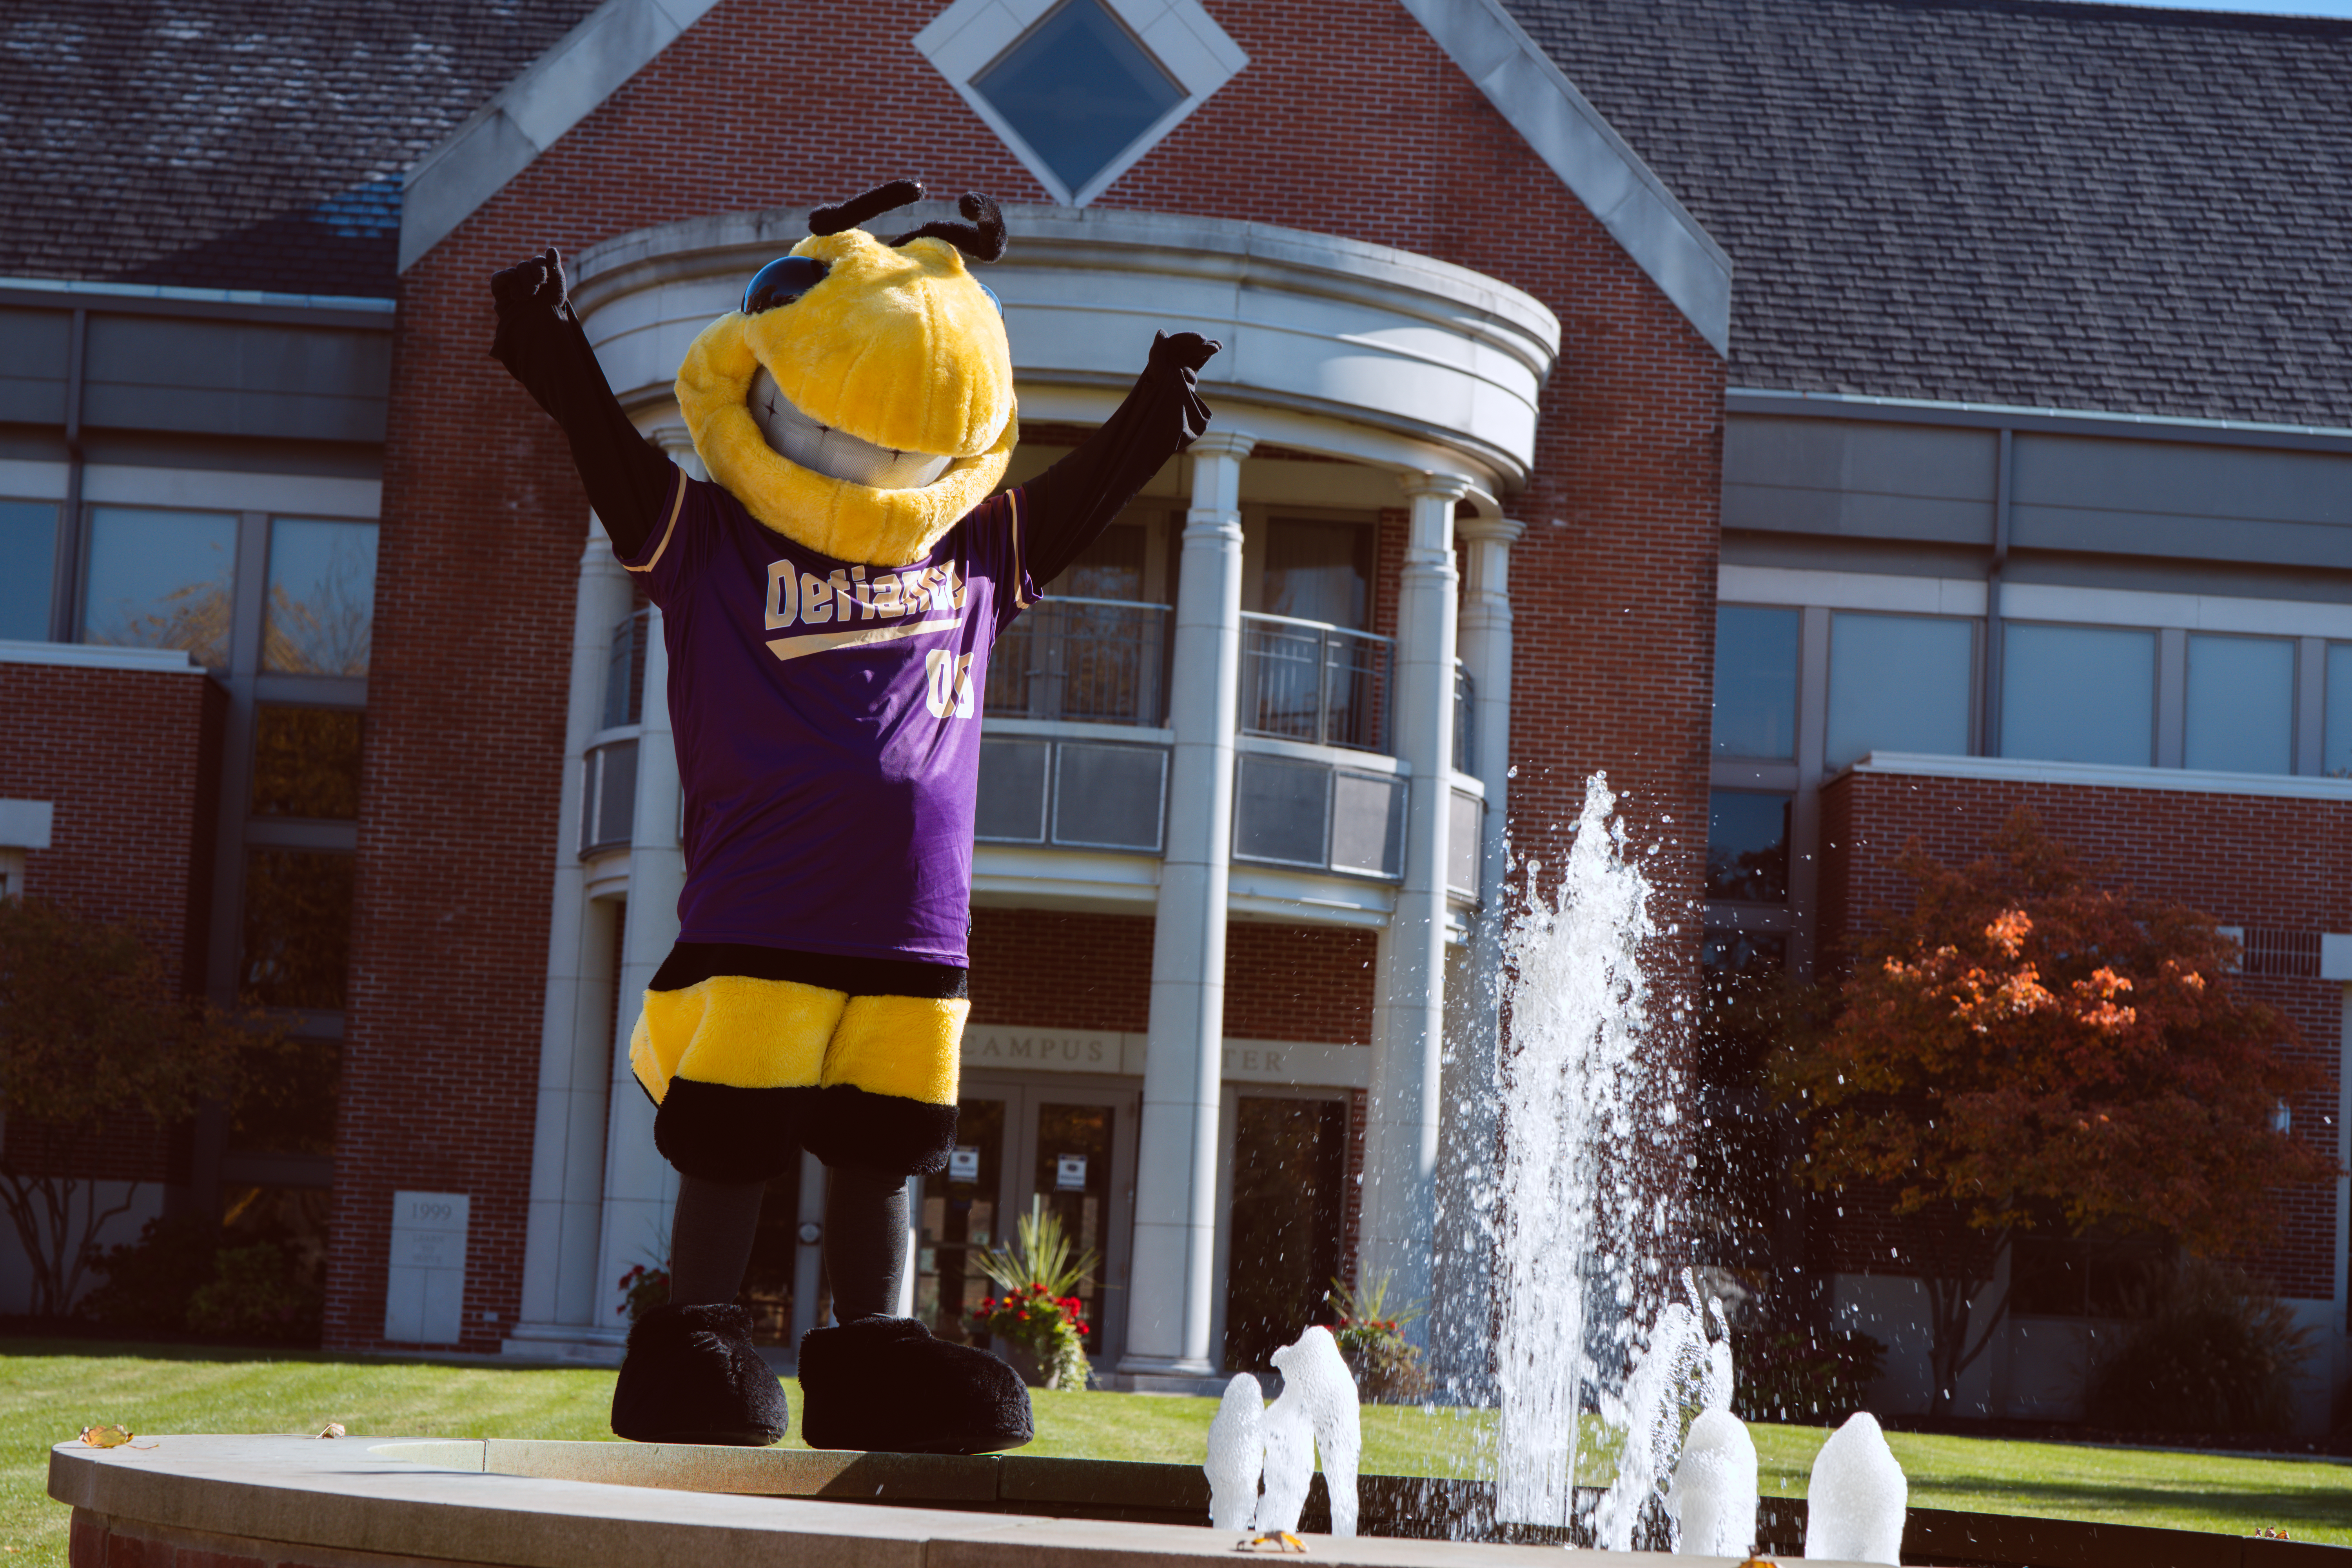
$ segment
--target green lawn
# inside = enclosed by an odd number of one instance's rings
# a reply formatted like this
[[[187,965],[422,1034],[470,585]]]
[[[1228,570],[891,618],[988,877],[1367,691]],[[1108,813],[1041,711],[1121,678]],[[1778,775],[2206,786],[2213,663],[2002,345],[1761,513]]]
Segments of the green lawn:
[[[610,1372],[489,1369],[153,1346],[94,1347],[86,1342],[0,1341],[0,1549],[28,1563],[64,1564],[67,1511],[45,1498],[47,1448],[89,1424],[120,1422],[143,1432],[315,1432],[331,1420],[364,1434],[605,1439]],[[1895,1434],[1890,1437],[1919,1505],[1979,1511],[2132,1522],[2243,1534],[2284,1523],[2296,1538],[2352,1545],[2352,1468],[2313,1462],[2242,1459]],[[1214,1401],[1077,1393],[1037,1396],[1038,1438],[1026,1454],[1197,1463]],[[1480,1417],[1370,1406],[1364,1411],[1366,1471],[1409,1474],[1474,1474],[1489,1431]],[[1801,1495],[1812,1456],[1827,1435],[1819,1428],[1755,1426],[1766,1494]]]

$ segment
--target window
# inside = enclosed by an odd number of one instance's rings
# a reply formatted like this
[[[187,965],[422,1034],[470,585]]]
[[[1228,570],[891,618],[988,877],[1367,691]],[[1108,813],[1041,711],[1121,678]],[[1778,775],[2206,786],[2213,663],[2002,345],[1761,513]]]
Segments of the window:
[[[2150,631],[2013,623],[2005,627],[2001,689],[2001,755],[2011,758],[2147,766],[2153,763],[2156,637]]]
[[[1198,0],[955,0],[914,36],[913,43],[1059,202],[1081,206],[1099,194],[1250,61]]]
[[[1794,757],[1799,623],[1796,610],[1719,605],[1717,617],[1713,746],[1715,755],[1788,760]]]
[[[271,527],[262,667],[271,671],[336,676],[364,676],[369,664],[377,526],[372,523],[321,521],[280,518]]]
[[[2352,644],[2332,643],[2327,647],[2325,684],[2326,700],[2323,766],[2326,776],[2352,778]]]
[[[1065,0],[971,83],[1069,190],[1082,189],[1185,97],[1182,88],[1127,28],[1097,0]]]
[[[1276,518],[1271,521],[1267,531],[1261,593],[1263,613],[1360,630],[1366,626],[1369,605],[1370,530],[1352,523]]]
[[[2188,768],[2263,773],[2287,773],[2293,772],[2294,645],[2287,639],[2196,635],[2189,637],[2184,763]]]
[[[354,860],[350,855],[258,848],[247,856],[240,980],[242,993],[264,1006],[339,1010],[345,1003],[346,969],[352,906]]]
[[[360,782],[362,717],[360,711],[263,704],[257,710],[251,814],[257,816],[281,816],[346,821],[357,819]]]
[[[100,507],[90,510],[87,584],[82,609],[82,641],[92,644],[185,649],[199,665],[225,668],[229,658],[236,518],[233,515]]]
[[[53,503],[0,500],[0,562],[6,563],[6,571],[0,574],[0,639],[42,641],[50,637],[50,586],[53,577],[58,509]]]
[[[1139,603],[1145,599],[1146,559],[1150,530],[1137,523],[1115,523],[1107,528],[1052,586],[1053,595]]]
[[[2071,1237],[2041,1233],[2016,1236],[2011,1242],[2011,1308],[2019,1315],[2120,1318],[2135,1315],[2136,1308],[2164,1272],[2168,1258],[2163,1244],[2148,1237]]]
[[[1965,756],[1969,751],[1975,625],[1968,620],[1860,614],[1837,614],[1832,623],[1826,765],[1834,771],[1875,750]]]
[[[1710,795],[1706,895],[1711,899],[1759,902],[1782,902],[1788,896],[1788,846],[1791,799],[1788,795],[1718,790]]]

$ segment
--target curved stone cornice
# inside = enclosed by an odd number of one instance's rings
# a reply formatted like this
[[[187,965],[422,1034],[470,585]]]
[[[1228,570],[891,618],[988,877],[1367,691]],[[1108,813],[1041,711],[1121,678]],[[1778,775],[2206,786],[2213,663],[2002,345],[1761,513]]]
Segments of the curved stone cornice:
[[[1523,481],[1531,462],[1539,395],[1559,350],[1559,321],[1538,299],[1461,266],[1359,241],[1257,224],[1112,209],[1013,206],[1003,209],[1013,244],[1005,259],[979,273],[1004,302],[1020,387],[1124,389],[1141,367],[1154,330],[1197,330],[1226,345],[1203,375],[1203,389],[1233,428],[1248,429],[1250,407],[1343,423],[1402,439],[1397,466],[1424,468],[1429,447],[1453,453],[1510,489]],[[628,233],[578,256],[575,303],[618,394],[632,407],[664,401],[687,343],[714,317],[733,306],[749,274],[807,234],[804,209],[709,216]],[[908,227],[952,212],[946,203],[928,203],[890,218]],[[1365,441],[1333,441],[1330,450],[1362,457]],[[1285,418],[1280,440],[1296,442],[1297,420]]]

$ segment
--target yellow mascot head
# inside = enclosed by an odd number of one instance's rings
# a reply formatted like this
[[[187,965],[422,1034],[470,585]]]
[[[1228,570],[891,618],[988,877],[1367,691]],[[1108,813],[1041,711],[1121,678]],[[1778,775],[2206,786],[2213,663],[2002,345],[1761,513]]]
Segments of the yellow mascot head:
[[[966,257],[993,261],[1005,248],[1003,218],[987,196],[965,195],[959,206],[968,223],[935,223],[885,243],[854,226],[921,197],[919,184],[900,180],[811,215],[812,237],[754,275],[740,310],[719,318],[690,344],[676,383],[677,396],[708,473],[768,529],[834,558],[887,566],[916,562],[1001,482],[1018,435],[1009,345],[997,300],[968,269]]]

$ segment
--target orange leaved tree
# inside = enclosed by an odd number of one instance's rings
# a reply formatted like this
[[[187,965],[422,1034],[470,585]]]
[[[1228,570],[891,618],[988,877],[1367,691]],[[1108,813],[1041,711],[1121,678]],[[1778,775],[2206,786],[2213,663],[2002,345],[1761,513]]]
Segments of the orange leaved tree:
[[[2236,945],[2209,917],[2179,903],[2094,884],[2093,872],[2022,811],[2011,819],[1984,858],[1955,870],[1912,848],[1897,865],[1917,889],[1908,913],[1881,915],[1833,994],[1827,1023],[1784,1047],[1780,1083],[1809,1113],[1809,1180],[1816,1188],[1891,1210],[1928,1295],[1936,1414],[1948,1412],[1956,1384],[2005,1316],[2006,1300],[1995,1302],[1976,1342],[1967,1342],[1972,1304],[1990,1287],[1999,1253],[2013,1232],[2052,1223],[2076,1236],[2096,1226],[2163,1237],[2201,1255],[2242,1255],[2274,1233],[2284,1188],[2332,1176],[2333,1162],[2281,1125],[2280,1108],[2319,1084],[2318,1069],[2291,1058],[2292,1025],[2232,982]]]

